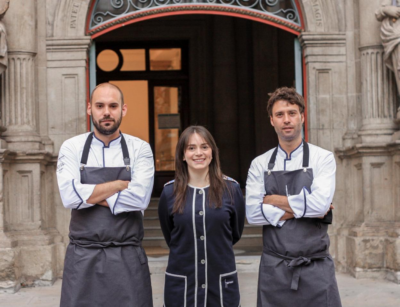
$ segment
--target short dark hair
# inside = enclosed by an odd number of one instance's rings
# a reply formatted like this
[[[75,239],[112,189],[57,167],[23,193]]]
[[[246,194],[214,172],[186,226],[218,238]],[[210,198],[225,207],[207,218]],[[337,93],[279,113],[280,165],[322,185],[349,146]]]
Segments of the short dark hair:
[[[104,83],[99,84],[95,87],[91,93],[90,100],[90,104],[92,104],[92,99],[94,94],[97,89],[104,86],[108,86],[114,88],[119,92],[121,100],[121,106],[125,105],[124,104],[124,98],[123,93],[120,88],[116,85],[108,82],[104,82]]]
[[[267,103],[267,111],[270,117],[272,117],[272,112],[273,106],[276,102],[281,100],[286,101],[291,104],[293,105],[295,104],[299,106],[300,114],[304,113],[305,108],[305,104],[304,99],[300,94],[298,94],[295,88],[282,87],[277,89],[272,93],[268,93],[270,97]]]

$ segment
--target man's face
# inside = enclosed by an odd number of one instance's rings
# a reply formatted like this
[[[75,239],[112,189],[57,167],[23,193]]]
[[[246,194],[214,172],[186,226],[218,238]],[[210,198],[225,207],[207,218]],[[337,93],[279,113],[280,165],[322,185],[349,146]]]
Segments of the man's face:
[[[295,104],[291,104],[284,100],[279,100],[274,103],[272,110],[272,116],[270,117],[271,125],[274,127],[279,139],[280,140],[288,142],[302,138],[301,137],[302,125],[304,121],[304,113],[300,113],[299,106]]]
[[[92,102],[88,104],[87,113],[92,116],[92,121],[95,128],[100,134],[107,135],[112,135],[118,130],[122,120],[122,117],[125,116],[127,109],[126,105],[121,106],[121,99],[120,94],[118,90],[110,86],[100,86],[94,93],[92,98]]]

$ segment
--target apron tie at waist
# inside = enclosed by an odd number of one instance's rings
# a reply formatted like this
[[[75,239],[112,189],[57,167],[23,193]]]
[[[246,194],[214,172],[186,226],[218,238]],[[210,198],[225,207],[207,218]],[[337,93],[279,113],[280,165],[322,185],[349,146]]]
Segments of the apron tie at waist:
[[[289,256],[283,255],[273,251],[269,250],[265,251],[263,251],[267,254],[281,259],[291,261],[286,266],[294,268],[293,273],[291,285],[291,290],[298,290],[298,286],[301,273],[302,266],[306,265],[306,266],[310,264],[312,261],[321,260],[328,257],[329,253],[325,252],[318,253],[308,256],[291,257]]]
[[[85,248],[91,248],[95,249],[112,247],[133,246],[134,246],[139,258],[141,264],[146,264],[147,262],[146,256],[144,250],[141,245],[141,242],[130,241],[122,242],[117,242],[113,241],[109,242],[100,242],[81,240],[76,240],[70,237],[70,244],[72,244]]]

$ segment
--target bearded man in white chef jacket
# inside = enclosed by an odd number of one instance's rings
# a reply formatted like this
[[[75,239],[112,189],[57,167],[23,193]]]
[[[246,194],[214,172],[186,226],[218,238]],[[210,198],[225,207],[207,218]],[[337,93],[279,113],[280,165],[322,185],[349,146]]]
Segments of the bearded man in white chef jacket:
[[[263,225],[263,252],[260,264],[257,307],[286,307],[290,306],[303,307],[319,307],[323,306],[342,307],[335,276],[334,262],[329,252],[329,237],[327,233],[328,226],[332,221],[331,204],[335,189],[335,181],[336,165],[333,153],[304,141],[302,137],[302,125],[304,121],[304,99],[292,88],[283,87],[271,94],[267,106],[270,121],[278,136],[279,145],[253,160],[249,170],[246,187],[246,215],[250,224]]]
[[[123,100],[123,94],[117,86],[109,83],[104,83],[97,86],[92,93],[86,112],[92,117],[94,131],[79,135],[64,142],[60,149],[57,167],[57,178],[63,205],[71,211],[70,234],[70,243],[67,248],[64,267],[61,301],[61,306],[120,306],[153,307],[149,268],[146,255],[142,247],[143,231],[142,213],[149,205],[154,179],[154,166],[153,155],[149,144],[138,138],[120,132],[119,127],[128,107]]]

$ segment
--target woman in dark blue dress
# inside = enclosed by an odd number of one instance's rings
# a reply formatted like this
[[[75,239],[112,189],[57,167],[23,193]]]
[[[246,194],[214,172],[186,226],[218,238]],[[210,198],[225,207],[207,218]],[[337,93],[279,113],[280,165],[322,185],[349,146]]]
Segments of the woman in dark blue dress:
[[[240,295],[233,246],[240,238],[244,227],[245,211],[244,199],[239,184],[234,180],[223,175],[220,168],[218,149],[213,138],[206,128],[200,126],[191,126],[182,133],[178,142],[175,157],[175,179],[164,186],[159,205],[159,215],[161,226],[166,242],[170,249],[169,260],[165,278],[164,307],[212,307],[216,306],[235,307],[240,306]]]

